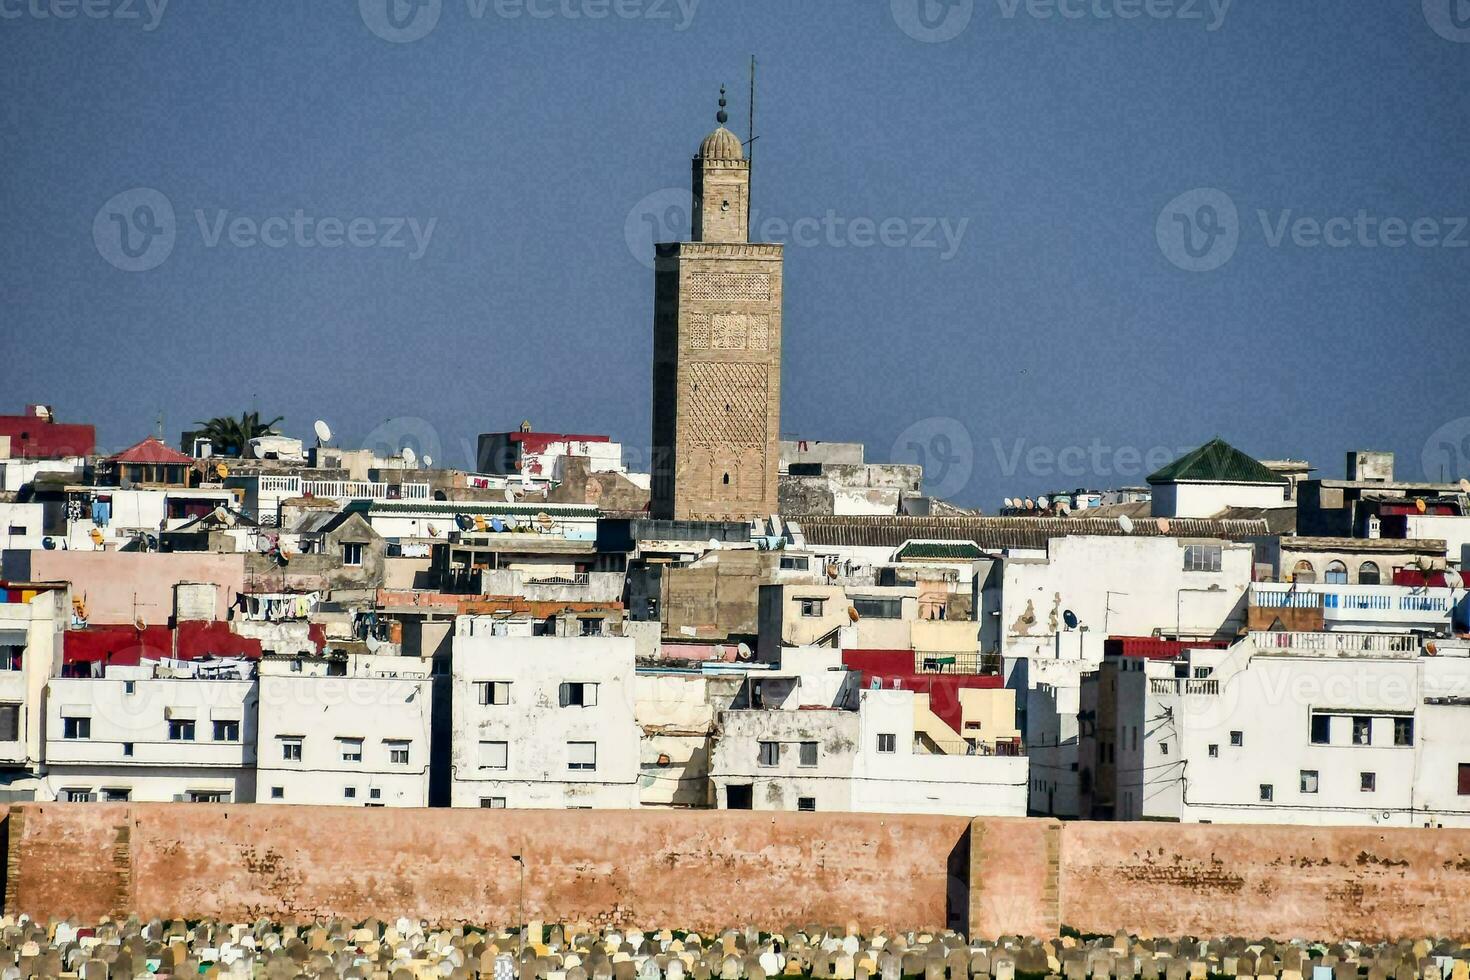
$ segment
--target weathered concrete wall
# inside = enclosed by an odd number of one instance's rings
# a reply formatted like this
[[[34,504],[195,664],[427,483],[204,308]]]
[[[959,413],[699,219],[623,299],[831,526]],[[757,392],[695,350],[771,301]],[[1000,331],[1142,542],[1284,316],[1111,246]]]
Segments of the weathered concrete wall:
[[[5,910],[43,916],[117,914],[300,918],[333,914],[351,918],[407,915],[442,920],[510,922],[517,918],[519,870],[510,855],[526,856],[525,913],[531,917],[693,927],[703,931],[748,923],[769,927],[810,922],[915,928],[968,921],[972,935],[1055,934],[1064,923],[1085,932],[1381,939],[1466,933],[1463,897],[1470,889],[1470,831],[1061,822],[1046,820],[740,812],[407,810],[171,804],[19,804],[0,812],[7,848]]]
[[[1346,936],[1375,940],[1434,935],[1464,935],[1469,924],[1462,898],[1470,889],[1470,830],[1331,828],[1078,822],[1064,826],[1060,872],[1062,920],[1085,932],[1110,932],[1122,928],[1141,933],[1331,938]]]
[[[151,915],[302,918],[325,913],[351,917],[411,915],[436,920],[515,921],[520,877],[512,853],[526,857],[525,910],[528,917],[675,924],[704,931],[746,921],[773,927],[810,922],[917,927],[945,925],[950,886],[946,859],[966,836],[967,818],[725,812],[409,810],[227,805],[48,804],[19,806],[11,810],[6,908],[38,915],[96,916],[126,910]]]

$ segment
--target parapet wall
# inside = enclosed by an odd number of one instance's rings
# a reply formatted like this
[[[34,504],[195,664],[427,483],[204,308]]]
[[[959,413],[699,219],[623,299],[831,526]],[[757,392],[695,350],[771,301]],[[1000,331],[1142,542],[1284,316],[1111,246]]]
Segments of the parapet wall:
[[[525,918],[712,929],[749,924],[772,928],[809,923],[898,928],[965,927],[975,936],[1055,935],[1064,924],[1085,932],[1381,939],[1470,933],[1463,897],[1470,892],[1470,831],[1062,822],[1048,820],[712,811],[532,811],[354,809],[255,805],[140,804],[23,804],[0,810],[6,853],[5,911],[95,918],[109,914],[299,920],[320,915],[398,917],[507,923],[519,920],[520,870],[511,855],[525,856]]]
[[[522,854],[525,866],[525,915],[550,921],[661,923],[704,931],[749,922],[775,929],[811,922],[936,928],[953,913],[964,927],[963,887],[951,896],[948,855],[963,847],[971,821],[955,817],[683,811],[412,810],[260,805],[146,804],[25,804],[9,810],[6,910],[39,916],[72,915],[92,919],[105,915],[302,919],[324,914],[352,918],[412,916],[437,921],[519,922],[520,870],[511,855]]]

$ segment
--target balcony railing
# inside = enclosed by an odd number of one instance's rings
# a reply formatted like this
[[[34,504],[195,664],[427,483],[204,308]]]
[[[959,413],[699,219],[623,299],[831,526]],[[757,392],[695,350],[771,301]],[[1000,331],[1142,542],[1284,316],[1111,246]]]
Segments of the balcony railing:
[[[1315,586],[1308,588],[1297,587],[1252,585],[1252,604],[1259,608],[1303,608],[1356,611],[1448,613],[1452,605],[1452,595],[1449,589],[1422,590],[1396,586]]]
[[[1414,635],[1335,632],[1313,632],[1273,631],[1252,633],[1252,638],[1257,648],[1264,652],[1280,651],[1293,653],[1367,657],[1384,656],[1416,656],[1420,650],[1420,639]]]
[[[263,493],[284,494],[294,496],[307,495],[335,499],[358,500],[428,500],[432,497],[429,483],[411,483],[391,484],[383,482],[328,480],[308,480],[292,475],[261,475],[259,479],[258,490]]]
[[[937,740],[915,734],[914,753],[918,755],[1001,757],[1017,757],[1026,755],[1024,747],[1019,741],[988,743],[972,743],[967,741]]]
[[[1150,678],[1150,694],[1161,695],[1213,696],[1219,694],[1219,681],[1215,679],[1185,678]]]
[[[529,578],[525,579],[525,585],[533,586],[587,587],[590,580],[589,572],[577,572],[570,575],[557,575]]]
[[[1003,668],[1002,656],[998,654],[983,654],[976,651],[951,652],[946,651],[914,651],[915,673],[935,673],[973,675],[988,675],[1001,673]]]

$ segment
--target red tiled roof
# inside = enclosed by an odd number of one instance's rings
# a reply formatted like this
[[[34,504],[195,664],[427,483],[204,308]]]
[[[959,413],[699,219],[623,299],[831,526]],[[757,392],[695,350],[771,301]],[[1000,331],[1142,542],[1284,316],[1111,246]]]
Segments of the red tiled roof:
[[[192,457],[172,449],[153,437],[148,437],[109,459],[113,462],[147,464],[179,464],[188,465],[193,463]]]

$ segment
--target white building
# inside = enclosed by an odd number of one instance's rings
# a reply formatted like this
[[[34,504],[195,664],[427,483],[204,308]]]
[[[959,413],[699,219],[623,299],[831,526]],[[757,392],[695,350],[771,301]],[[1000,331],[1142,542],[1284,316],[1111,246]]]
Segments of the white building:
[[[1219,439],[1214,439],[1149,476],[1147,480],[1151,487],[1151,515],[1156,518],[1209,518],[1231,507],[1275,509],[1290,506],[1288,492],[1291,486],[1289,480]]]
[[[452,805],[524,808],[636,808],[639,804],[640,731],[634,719],[635,682],[634,639],[622,637],[559,637],[530,635],[530,622],[508,625],[493,616],[459,616],[452,648]]]
[[[1470,610],[1470,593],[1463,589],[1378,585],[1262,583],[1251,584],[1250,606],[1258,610],[1320,609],[1325,629],[1367,632],[1419,632],[1431,635],[1447,635],[1454,631],[1456,614],[1462,624]]]
[[[257,759],[257,802],[317,805],[423,807],[428,805],[432,703],[431,664],[419,657],[351,656],[344,660],[315,657],[267,657],[260,662]]]
[[[1228,650],[1193,650],[1178,663],[1136,660],[1116,666],[1116,694],[1102,688],[1097,741],[1113,748],[1083,754],[1101,758],[1094,785],[1099,802],[1110,804],[1117,819],[1171,819],[1192,822],[1384,826],[1470,826],[1470,744],[1463,736],[1470,714],[1470,649],[1461,641],[1433,641],[1433,651],[1408,634],[1255,632]]]
[[[35,550],[43,547],[44,531],[44,509],[40,503],[0,503],[0,550]]]
[[[859,690],[857,673],[842,668],[835,649],[789,649],[783,652],[783,666],[766,672],[753,670],[735,707],[720,713],[710,771],[718,808],[826,812],[874,812],[1025,816],[1027,803],[1028,761],[1023,755],[989,755],[964,745],[939,745],[924,737],[919,719],[928,713],[927,698],[921,705],[914,691],[894,689]]]
[[[27,596],[28,590],[20,590],[19,601],[6,601],[7,592],[0,589],[0,799],[33,800],[39,787],[35,776],[43,756],[43,704],[47,679],[61,668],[62,642],[70,611],[64,589],[42,589]]]
[[[250,802],[254,800],[256,689],[253,664],[233,662],[149,663],[136,667],[109,667],[102,678],[53,678],[46,684],[44,761],[39,799],[63,801]]]

